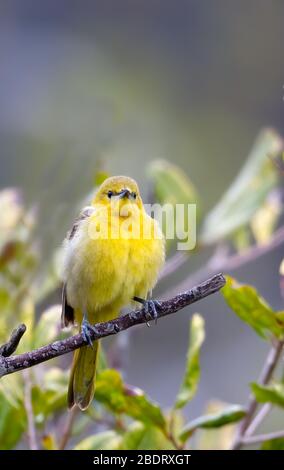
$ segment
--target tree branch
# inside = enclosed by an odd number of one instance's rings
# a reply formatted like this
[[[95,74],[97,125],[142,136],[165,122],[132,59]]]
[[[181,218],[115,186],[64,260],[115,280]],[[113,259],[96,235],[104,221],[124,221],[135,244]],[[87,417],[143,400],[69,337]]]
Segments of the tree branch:
[[[284,439],[284,431],[275,431],[277,432],[266,433],[268,434],[257,435],[249,437],[244,438],[244,439],[242,443],[244,445],[250,445],[255,444],[262,443],[269,440],[280,439]]]
[[[213,255],[204,266],[197,271],[191,274],[178,284],[172,288],[169,295],[174,295],[176,292],[181,291],[199,282],[203,277],[211,276],[220,271],[233,271],[257,259],[284,244],[284,225],[276,230],[269,241],[269,242],[259,245],[256,244],[245,250],[240,253],[229,254],[226,250],[226,246],[217,247],[217,248]],[[182,263],[180,256],[170,258],[168,262],[169,266],[165,266],[164,274],[162,270],[161,279],[175,270],[175,265],[177,262],[180,267]],[[184,253],[184,261],[188,260],[188,254]]]
[[[268,384],[271,378],[281,356],[283,348],[284,342],[282,341],[278,341],[275,346],[273,346],[269,352],[258,381],[259,384],[264,385]],[[246,438],[246,433],[252,421],[254,415],[256,411],[258,404],[257,400],[251,394],[247,408],[247,412],[245,418],[241,422],[239,426],[235,440],[232,447],[232,450],[238,450],[242,447],[243,443]]]
[[[26,411],[27,419],[28,427],[27,425],[28,430],[27,435],[28,433],[29,448],[32,450],[38,450],[36,430],[32,402],[31,396],[32,390],[31,379],[29,370],[23,370],[24,386],[24,402]]]
[[[252,436],[263,421],[272,408],[272,404],[270,403],[265,403],[255,416],[248,427],[245,434],[246,437]]]
[[[83,335],[80,333],[64,340],[58,341],[35,350],[19,355],[8,357],[4,355],[0,355],[0,377],[28,368],[62,355],[66,354],[87,344],[84,339]],[[222,274],[218,274],[187,291],[176,296],[168,300],[160,302],[157,306],[157,317],[160,318],[178,311],[185,307],[194,303],[220,290],[225,284],[225,279]],[[150,321],[144,307],[140,310],[131,311],[131,312],[111,321],[100,323],[95,325],[95,331],[92,331],[91,338],[94,341],[107,336],[113,335],[136,325]],[[17,330],[17,335],[13,331],[10,341],[1,348],[5,351],[15,350],[14,346],[19,340],[19,336],[22,336],[23,324]],[[16,342],[14,336],[16,335]]]
[[[64,450],[72,434],[73,425],[77,414],[78,413],[78,409],[77,407],[73,407],[70,411],[69,409],[68,412],[66,424],[64,429],[63,434],[58,447],[59,450]]]

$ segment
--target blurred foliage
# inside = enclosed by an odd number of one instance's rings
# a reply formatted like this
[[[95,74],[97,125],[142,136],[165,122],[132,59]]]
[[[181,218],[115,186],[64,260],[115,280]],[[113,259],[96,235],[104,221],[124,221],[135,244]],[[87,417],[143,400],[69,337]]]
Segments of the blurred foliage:
[[[241,407],[237,405],[229,406],[214,414],[210,414],[202,416],[193,421],[187,425],[182,431],[180,437],[181,441],[186,442],[197,429],[207,429],[218,428],[238,421],[246,415],[245,410]]]
[[[265,442],[261,447],[262,450],[284,450],[284,439],[282,438],[275,438],[277,439],[272,439]]]
[[[251,388],[254,395],[259,403],[271,403],[280,407],[284,407],[284,383],[277,382],[266,386],[255,383],[251,384]]]
[[[229,449],[233,441],[236,429],[236,423],[239,413],[243,414],[242,408],[238,405],[229,405],[223,402],[215,400],[211,400],[207,405],[204,412],[204,418],[215,418],[219,419],[221,417],[228,420],[226,425],[213,428],[202,428],[197,430],[198,440],[198,449],[207,450],[207,449],[224,450]],[[186,427],[182,432],[186,432]],[[236,421],[234,421],[234,417],[236,417]],[[229,421],[231,418],[231,424]],[[201,419],[203,419],[202,415]]]
[[[171,214],[172,220],[172,226],[177,228],[175,235],[178,233],[189,233],[189,237],[192,237],[190,230],[192,229],[188,215],[187,206],[189,204],[194,204],[196,207],[196,221],[200,220],[200,210],[199,197],[196,189],[192,182],[186,174],[180,168],[173,164],[163,160],[157,160],[152,162],[149,166],[148,172],[150,177],[153,182],[153,192],[154,200],[165,207],[174,208],[173,214]],[[168,251],[173,246],[175,239],[174,236],[172,239],[168,238],[166,239]],[[166,221],[166,217],[164,217],[162,221],[162,228],[165,232]],[[183,205],[182,211],[177,211],[176,206],[178,204]]]
[[[258,211],[265,205],[267,211],[269,208],[265,202],[272,189],[276,187],[279,182],[279,174],[274,161],[283,150],[283,142],[279,135],[274,131],[270,130],[263,130],[258,137],[245,164],[236,178],[217,206],[205,217],[201,238],[204,243],[213,243],[223,238],[226,238],[241,228],[250,228],[252,217],[257,217]],[[261,223],[267,230],[267,217],[261,217]],[[273,222],[278,213],[273,207],[271,210],[274,217]]]
[[[284,323],[283,312],[274,312],[271,308],[252,286],[241,285],[232,278],[227,276],[227,281],[223,291],[224,298],[228,304],[237,315],[257,332],[261,337],[265,338],[273,335],[278,338],[282,338],[284,334]]]
[[[185,406],[194,396],[197,390],[199,378],[200,378],[200,371],[199,352],[202,344],[205,338],[204,323],[203,319],[200,315],[196,314],[192,318],[191,322],[190,339],[190,346],[188,352],[187,358],[186,369],[184,376],[183,382],[179,391],[176,398],[175,408],[179,409]]]
[[[94,402],[86,412],[76,414],[67,439],[67,447],[77,449],[121,449],[230,448],[236,424],[245,414],[243,407],[214,401],[208,405],[203,415],[186,423],[183,408],[188,405],[198,391],[202,363],[200,351],[205,338],[205,325],[201,315],[195,313],[191,318],[188,350],[181,385],[170,409],[163,409],[140,389],[125,382],[122,373],[110,367],[107,355],[101,352]],[[39,207],[27,208],[18,189],[11,188],[0,191],[0,342],[4,343],[14,327],[23,322],[27,325],[27,331],[18,349],[20,353],[62,338],[67,333],[60,330],[60,305],[52,304],[47,308],[41,307],[50,303],[50,294],[60,287],[61,247],[51,256],[48,269],[42,273],[40,263],[41,242],[37,230]],[[265,130],[260,135],[242,170],[225,195],[209,215],[199,213],[200,241],[198,249],[228,241],[235,251],[249,249],[253,242],[259,244],[268,243],[277,225],[282,209],[281,198],[275,196],[279,190],[279,168],[273,161],[282,149],[282,141],[274,131]],[[65,358],[57,359],[30,369],[28,374],[19,373],[3,377],[0,381],[0,449],[28,448],[28,437],[27,394],[31,404],[34,423],[37,433],[38,445],[45,449],[60,449],[63,425],[70,419],[66,406],[66,396],[68,377]],[[284,331],[284,312],[273,310],[253,287],[240,284],[228,275],[226,285],[222,291],[224,299],[237,316],[267,342],[283,339]],[[147,171],[151,178],[152,196],[160,203],[199,203],[199,197],[192,182],[184,172],[173,164],[161,160],[152,162]],[[283,407],[284,401],[283,380],[274,378],[273,382],[264,386],[255,383],[250,386],[258,403],[269,403]],[[108,174],[100,169],[94,178],[94,184],[99,185]],[[269,449],[283,446],[282,439],[265,443],[263,447]],[[279,272],[283,275],[283,261]]]

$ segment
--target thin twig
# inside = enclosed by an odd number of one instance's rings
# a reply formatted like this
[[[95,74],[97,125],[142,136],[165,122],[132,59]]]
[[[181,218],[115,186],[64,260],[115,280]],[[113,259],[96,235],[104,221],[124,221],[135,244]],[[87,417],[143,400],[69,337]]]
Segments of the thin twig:
[[[266,385],[270,380],[281,356],[281,354],[283,347],[283,341],[278,341],[275,346],[273,346],[269,352],[262,371],[259,378],[258,383],[262,385]],[[247,408],[247,412],[245,417],[240,424],[238,428],[236,437],[231,450],[237,450],[242,447],[243,439],[245,439],[245,434],[251,422],[257,408],[258,404],[257,400],[251,394]]]
[[[173,445],[174,449],[182,451],[184,447],[182,443],[179,443],[175,437],[174,433],[170,432],[164,432],[164,435],[169,442]]]
[[[66,354],[87,344],[82,332],[64,340],[58,341],[35,350],[19,355],[8,357],[0,356],[0,377],[28,368],[62,355]],[[222,274],[218,274],[191,289],[168,300],[157,303],[157,319],[174,313],[220,290],[225,284],[225,279]],[[150,319],[144,307],[140,310],[132,311],[131,312],[111,321],[97,324],[96,323],[95,327],[90,333],[91,340],[94,341],[107,336],[113,335],[136,325],[148,322]]]
[[[253,435],[259,426],[270,411],[271,411],[272,407],[271,403],[265,403],[259,411],[251,422],[246,431],[245,436],[248,437]]]
[[[31,387],[32,389],[31,383],[30,370],[23,370],[24,388],[24,402],[27,418],[27,424],[28,422],[27,430],[29,445],[30,450],[38,450],[36,431],[34,416],[31,397]]]
[[[217,249],[204,267],[187,277],[170,291],[169,295],[175,295],[177,292],[182,291],[196,283],[200,282],[202,278],[214,275],[214,273],[221,271],[233,271],[255,260],[280,246],[284,243],[284,227],[280,227],[273,235],[268,243],[259,245],[255,245],[240,253],[235,253],[230,255],[225,252],[220,254]]]
[[[279,439],[283,439],[284,437],[284,431],[282,430],[283,431],[278,431],[260,435],[257,435],[249,437],[245,437],[242,442],[242,445],[250,445],[255,444],[262,443],[269,440]]]
[[[67,418],[63,434],[58,447],[59,450],[64,450],[72,434],[72,431],[75,418],[78,411],[78,407],[75,407],[68,411],[68,412]]]

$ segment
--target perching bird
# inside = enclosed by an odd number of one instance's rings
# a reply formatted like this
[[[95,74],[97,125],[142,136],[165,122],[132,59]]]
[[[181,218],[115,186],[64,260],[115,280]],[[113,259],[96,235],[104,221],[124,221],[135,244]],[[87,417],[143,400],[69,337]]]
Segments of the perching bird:
[[[63,294],[62,299],[62,325],[75,324],[80,325],[85,338],[90,344],[75,351],[73,361],[68,392],[68,406],[77,405],[82,411],[88,407],[94,397],[97,354],[99,345],[97,341],[92,345],[89,334],[93,324],[116,318],[122,308],[136,301],[144,305],[149,314],[155,317],[155,301],[147,300],[148,295],[156,283],[159,273],[164,261],[164,240],[156,221],[146,213],[136,181],[128,177],[119,176],[106,179],[97,191],[91,205],[83,209],[64,242]]]

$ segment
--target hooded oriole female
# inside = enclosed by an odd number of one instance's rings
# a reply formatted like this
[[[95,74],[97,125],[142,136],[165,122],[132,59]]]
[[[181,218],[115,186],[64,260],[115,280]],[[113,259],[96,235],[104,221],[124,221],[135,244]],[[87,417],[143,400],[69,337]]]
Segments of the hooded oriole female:
[[[159,271],[164,261],[164,240],[156,221],[146,214],[136,181],[128,177],[119,176],[106,179],[97,191],[91,205],[83,209],[66,238],[64,245],[64,256],[62,310],[62,326],[75,323],[80,326],[85,337],[90,344],[75,351],[73,361],[68,392],[68,406],[77,405],[82,411],[88,407],[94,396],[96,365],[98,349],[98,340],[92,347],[89,335],[91,324],[109,320],[118,316],[121,308],[135,301],[145,304],[150,314],[155,315],[155,301],[147,300],[147,296],[156,283]]]

